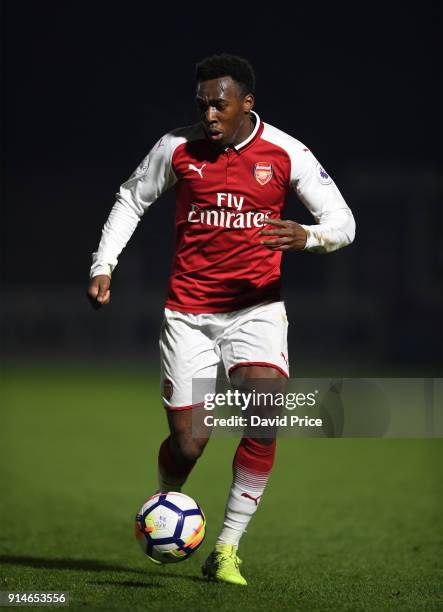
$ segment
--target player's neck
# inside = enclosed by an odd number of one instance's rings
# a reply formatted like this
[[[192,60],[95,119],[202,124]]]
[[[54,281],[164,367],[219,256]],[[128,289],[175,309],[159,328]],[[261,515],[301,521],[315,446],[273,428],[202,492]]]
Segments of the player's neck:
[[[231,144],[232,146],[236,146],[241,143],[245,141],[252,133],[255,128],[255,117],[249,114],[237,134],[235,139]]]

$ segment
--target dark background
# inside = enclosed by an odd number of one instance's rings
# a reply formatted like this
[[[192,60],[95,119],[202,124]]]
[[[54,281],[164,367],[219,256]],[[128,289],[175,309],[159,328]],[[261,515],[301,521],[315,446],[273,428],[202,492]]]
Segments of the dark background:
[[[172,128],[194,122],[194,63],[207,55],[225,51],[248,57],[257,72],[256,110],[263,119],[303,141],[333,176],[356,217],[357,233],[354,245],[331,255],[289,254],[283,264],[285,295],[290,323],[290,354],[294,373],[330,374],[442,375],[442,272],[443,266],[441,188],[442,110],[440,55],[441,22],[440,3],[313,3],[311,8],[285,4],[182,4],[179,12],[168,4],[163,8],[144,2],[2,2],[2,180],[0,354],[5,360],[141,360],[157,365],[157,337],[173,246],[173,192],[162,197],[147,213],[121,258],[113,280],[113,300],[107,309],[95,313],[84,299],[91,253],[97,247],[102,226],[113,203],[114,194],[159,137]],[[310,222],[294,195],[284,217]]]

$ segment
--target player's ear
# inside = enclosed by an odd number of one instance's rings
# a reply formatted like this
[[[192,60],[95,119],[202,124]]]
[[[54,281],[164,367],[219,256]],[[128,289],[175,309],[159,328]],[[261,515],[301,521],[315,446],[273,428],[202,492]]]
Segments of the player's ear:
[[[254,105],[255,99],[253,94],[248,94],[244,97],[243,102],[243,109],[245,113],[249,113],[252,109]]]

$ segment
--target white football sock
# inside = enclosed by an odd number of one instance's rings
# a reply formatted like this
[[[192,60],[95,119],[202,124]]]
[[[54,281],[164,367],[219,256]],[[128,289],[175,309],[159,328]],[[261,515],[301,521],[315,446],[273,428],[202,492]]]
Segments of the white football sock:
[[[237,464],[234,468],[234,480],[231,486],[227,503],[223,526],[217,540],[217,544],[232,544],[238,546],[241,537],[245,531],[253,515],[256,511],[267,482],[269,474],[260,474],[249,472]]]

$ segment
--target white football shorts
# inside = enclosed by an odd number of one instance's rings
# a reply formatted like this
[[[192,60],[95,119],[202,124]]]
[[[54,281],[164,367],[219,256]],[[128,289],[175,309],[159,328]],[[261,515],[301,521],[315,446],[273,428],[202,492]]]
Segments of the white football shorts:
[[[251,365],[269,366],[279,370],[284,376],[289,377],[287,342],[287,333],[288,323],[284,303],[280,301],[260,304],[228,313],[204,313],[200,314],[184,313],[166,308],[160,334],[161,374],[161,394],[165,408],[172,410],[181,410],[188,409],[203,402],[203,397],[199,398],[193,397],[193,379],[209,379],[208,384],[214,388],[206,388],[207,393],[216,393],[216,381],[225,376],[229,379],[230,374],[236,367]]]

